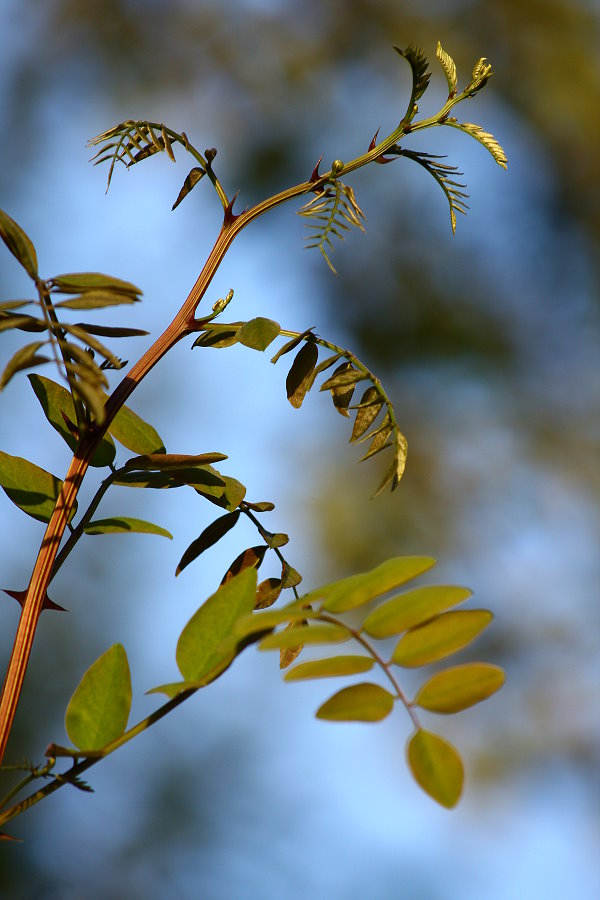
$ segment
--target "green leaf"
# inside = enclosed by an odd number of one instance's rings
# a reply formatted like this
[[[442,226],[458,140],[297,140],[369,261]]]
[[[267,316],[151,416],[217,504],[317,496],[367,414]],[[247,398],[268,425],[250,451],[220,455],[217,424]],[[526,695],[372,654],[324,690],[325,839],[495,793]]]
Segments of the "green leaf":
[[[352,399],[357,382],[366,378],[365,374],[355,369],[350,362],[344,362],[334,370],[334,374],[321,385],[320,391],[330,389],[333,403],[338,412],[345,417],[349,417],[348,407]]]
[[[89,310],[124,304],[132,304],[139,300],[138,296],[128,293],[121,293],[117,291],[99,290],[90,290],[79,296],[58,302],[54,304],[56,308],[67,308],[79,310]]]
[[[286,673],[284,677],[286,681],[327,677],[347,676],[365,672],[371,669],[375,661],[370,657],[362,655],[339,655],[334,657],[307,661],[297,665]]]
[[[111,423],[108,430],[112,436],[118,440],[124,447],[137,454],[165,453],[165,448],[161,438],[152,426],[147,423],[130,409],[126,406],[122,406]]]
[[[284,589],[295,587],[302,582],[302,575],[287,563],[283,564],[281,577],[282,587]]]
[[[284,630],[267,636],[260,642],[258,649],[263,651],[275,649],[283,649],[296,646],[300,643],[304,645],[338,643],[350,640],[351,636],[348,630],[340,625],[317,624],[304,627],[300,630]]]
[[[140,329],[125,327],[117,327],[100,325],[80,322],[75,327],[85,331],[87,335],[93,335],[113,337],[117,338],[122,337],[131,337],[149,335],[148,331]]]
[[[219,462],[228,458],[225,454],[218,452],[208,452],[201,454],[175,454],[157,453],[145,454],[129,459],[123,467],[124,471],[140,471],[151,470],[173,472],[173,477],[178,478],[178,472],[188,472],[198,467],[203,469],[215,462]]]
[[[177,576],[194,560],[207,549],[215,544],[230,530],[234,527],[239,518],[240,510],[236,510],[220,517],[205,528],[198,538],[191,543],[183,555],[177,567],[175,574]]]
[[[370,683],[362,683],[342,689],[335,694],[319,708],[316,714],[316,718],[334,721],[363,721],[368,722],[379,721],[387,717],[393,709],[395,697],[378,684]]]
[[[392,662],[404,667],[414,667],[426,665],[444,658],[467,646],[493,619],[492,613],[486,610],[469,610],[443,613],[426,624],[411,629],[403,636],[397,645],[392,656]]]
[[[172,534],[165,529],[148,521],[129,517],[113,517],[91,521],[84,529],[84,532],[89,535],[93,535],[117,533],[140,533],[153,534],[166,537],[172,539]]]
[[[418,110],[416,102],[424,93],[428,86],[430,75],[427,71],[428,62],[421,48],[410,45],[404,50],[396,46],[393,47],[401,56],[407,60],[412,69],[413,82],[411,96],[404,119],[409,122],[413,119]]]
[[[308,339],[298,352],[288,373],[286,380],[287,399],[294,408],[300,408],[305,397],[312,383],[311,376],[318,360],[318,347],[313,339]]]
[[[481,126],[471,123],[458,123],[455,119],[450,119],[445,123],[471,136],[485,147],[500,167],[507,170],[507,157],[505,151],[493,135],[485,131]]]
[[[36,252],[33,243],[22,228],[9,216],[2,210],[0,210],[0,237],[8,248],[34,281],[38,279]]]
[[[256,570],[252,567],[245,569],[226,583],[201,606],[184,628],[178,640],[176,655],[177,664],[184,680],[197,682],[210,675],[215,677],[229,665],[235,656],[235,650],[222,650],[223,642],[232,634],[236,621],[242,616],[250,613],[254,606],[256,589]]]
[[[37,351],[47,342],[43,341],[28,344],[16,351],[5,367],[0,380],[0,391],[6,387],[14,375],[19,371],[39,365],[50,361],[48,357],[39,355]]]
[[[165,694],[169,699],[173,699],[180,694],[189,691],[194,691],[206,685],[204,682],[186,681],[181,681],[160,685],[150,689],[145,692],[147,695],[156,694]]]
[[[237,336],[240,326],[239,324],[225,325],[214,325],[210,324],[206,329],[192,344],[192,348],[199,347],[225,348],[237,343]]]
[[[408,447],[405,436],[396,429],[394,452],[392,461],[385,474],[374,495],[374,498],[383,491],[389,483],[392,491],[396,489],[405,470]]]
[[[0,451],[0,485],[13,503],[33,518],[46,523],[50,520],[53,510],[62,487],[62,481],[50,473],[25,459]],[[77,506],[75,502],[70,517],[75,514]]]
[[[456,805],[461,795],[464,778],[464,769],[460,756],[452,745],[435,734],[419,728],[412,736],[407,747],[407,756],[410,769],[415,779],[425,792],[444,807],[451,808]]]
[[[118,643],[110,648],[85,672],[68,705],[65,720],[66,730],[69,738],[75,746],[82,750],[100,750],[123,734],[127,726],[131,704],[131,685],[130,672],[126,654],[122,645]]]
[[[237,333],[237,338],[238,342],[252,349],[259,351],[264,351],[280,333],[280,327],[279,323],[269,319],[261,317],[257,317],[243,324]]]
[[[323,607],[330,612],[339,613],[358,607],[424,573],[435,565],[435,560],[429,557],[413,556],[403,556],[389,559],[372,570],[351,576],[324,586],[310,593],[306,599],[307,601],[323,599]]]
[[[37,374],[30,374],[28,377],[32,387],[48,421],[60,435],[73,452],[78,444],[78,439],[70,430],[67,424],[66,419],[75,427],[76,415],[72,397],[67,389],[53,381]],[[91,461],[92,466],[101,467],[109,465],[113,462],[116,454],[116,448],[110,435],[104,435]]]
[[[33,333],[46,331],[48,326],[44,321],[27,314],[14,313],[0,310],[0,332],[15,329]]]
[[[456,94],[457,84],[457,74],[455,62],[446,51],[444,51],[441,44],[438,39],[436,50],[436,56],[442,67],[447,80],[450,98]]]
[[[280,609],[271,609],[265,612],[253,612],[249,615],[243,617],[238,620],[235,627],[235,637],[240,640],[252,634],[256,634],[265,631],[270,631],[278,625],[318,617],[318,612],[307,608],[296,601]]]
[[[271,362],[274,364],[284,355],[295,349],[307,336],[312,333],[313,326],[302,333],[296,336],[282,346],[276,354],[272,357]]]
[[[389,637],[427,621],[439,613],[468,599],[472,592],[466,588],[454,586],[427,586],[405,592],[383,603],[367,616],[362,627],[371,636],[377,638]]]
[[[141,289],[129,282],[99,273],[70,273],[57,276],[52,279],[52,283],[61,293],[72,294],[81,294],[91,291],[109,291],[129,295],[136,299],[142,293]]]
[[[505,673],[499,666],[483,663],[470,663],[444,670],[434,675],[422,686],[414,700],[415,704],[430,711],[447,714],[458,712],[486,699],[501,688],[505,681]]]

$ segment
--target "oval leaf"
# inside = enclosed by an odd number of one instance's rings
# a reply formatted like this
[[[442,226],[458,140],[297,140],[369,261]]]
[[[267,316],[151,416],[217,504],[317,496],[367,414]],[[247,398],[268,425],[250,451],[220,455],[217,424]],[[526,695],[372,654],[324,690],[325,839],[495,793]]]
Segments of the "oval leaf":
[[[244,570],[227,582],[201,606],[184,628],[179,638],[176,653],[176,661],[183,678],[187,681],[197,682],[206,677],[213,678],[227,667],[235,656],[235,651],[222,646],[232,634],[236,621],[253,610],[256,590],[256,570],[251,567]]]
[[[416,694],[414,704],[433,712],[447,714],[455,713],[470,707],[486,699],[501,688],[505,681],[505,672],[499,667],[491,664],[479,663],[469,663],[439,672],[427,681]]]
[[[72,397],[69,391],[61,385],[43,376],[31,373],[28,377],[34,391],[48,421],[74,452],[79,439],[68,427],[67,422],[72,423],[75,429],[76,415]],[[116,448],[110,435],[104,435],[91,461],[92,466],[101,467],[109,465],[113,462],[116,454]]]
[[[92,521],[84,528],[84,532],[89,535],[93,535],[119,533],[140,533],[153,534],[166,537],[172,539],[172,534],[165,529],[153,523],[144,520],[128,517],[112,517]]]
[[[464,778],[464,770],[461,758],[453,746],[435,734],[419,728],[412,736],[407,747],[407,756],[410,769],[415,779],[425,792],[444,807],[451,808],[455,806],[461,795]]]
[[[299,664],[285,674],[285,680],[290,681],[314,678],[348,676],[368,671],[374,666],[374,660],[370,657],[362,655],[340,655],[334,657],[307,661]]]
[[[332,612],[343,612],[360,606],[422,574],[435,565],[435,560],[429,557],[413,556],[391,558],[368,572],[357,574],[327,585],[310,593],[310,598],[315,600],[323,598],[323,607]]]
[[[25,459],[0,451],[0,485],[13,503],[33,518],[46,523],[49,522],[62,486],[62,481],[50,473]],[[75,514],[77,507],[75,502],[70,517]]]
[[[34,281],[38,278],[37,268],[37,258],[34,246],[30,239],[22,228],[9,216],[2,210],[0,210],[0,237],[10,251],[20,263]]]
[[[389,715],[394,705],[394,696],[379,685],[372,683],[361,683],[343,689],[335,694],[319,708],[316,714],[316,718],[334,721],[380,721]]]
[[[258,569],[262,563],[265,554],[268,548],[266,545],[257,545],[259,546],[249,548],[243,551],[233,562],[223,577],[221,584],[225,584],[232,578],[247,568],[253,568]]]
[[[230,530],[234,527],[239,518],[240,509],[220,517],[205,528],[198,538],[192,542],[183,555],[177,567],[175,574],[176,576],[182,571],[203,552],[215,544]]]
[[[278,578],[270,577],[258,584],[255,603],[255,610],[265,609],[273,605],[280,596],[282,589],[282,581]]]
[[[160,437],[153,427],[126,406],[122,406],[111,423],[108,430],[112,436],[128,449],[135,453],[142,455],[156,453],[165,453],[165,447]]]
[[[279,323],[269,319],[261,317],[257,317],[245,323],[237,332],[237,338],[238,342],[252,349],[259,351],[264,351],[280,333],[280,327]]]
[[[84,751],[101,749],[124,733],[128,721],[131,704],[131,685],[130,672],[126,654],[122,645],[118,643],[107,650],[85,673],[69,702],[66,713],[65,726],[69,738],[75,746]]]
[[[466,588],[454,586],[427,586],[405,592],[383,603],[367,616],[362,627],[371,636],[377,638],[389,637],[430,620],[439,613],[468,599],[472,592]]]
[[[492,613],[486,610],[461,611],[447,612],[435,618],[428,623],[410,630],[401,638],[392,655],[392,662],[404,667],[413,667],[426,665],[444,658],[467,646],[493,619]]]
[[[286,387],[287,397],[291,405],[295,408],[300,408],[305,397],[312,383],[311,376],[318,359],[318,348],[314,340],[309,338],[300,349],[295,358],[286,378]]]
[[[315,644],[338,643],[350,640],[351,635],[346,628],[338,625],[318,624],[309,626],[305,626],[300,629],[285,630],[269,635],[262,640],[258,646],[259,650],[285,649],[298,646],[299,642],[304,645]]]
[[[61,293],[74,294],[100,290],[109,291],[136,296],[142,294],[141,289],[129,282],[100,273],[92,272],[90,273],[70,273],[57,276],[52,279],[53,284],[59,289]]]

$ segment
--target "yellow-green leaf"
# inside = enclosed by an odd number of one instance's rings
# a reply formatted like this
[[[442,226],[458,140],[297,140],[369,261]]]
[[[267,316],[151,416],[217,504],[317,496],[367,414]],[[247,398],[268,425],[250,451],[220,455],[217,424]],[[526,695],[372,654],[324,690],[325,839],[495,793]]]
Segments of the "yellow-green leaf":
[[[280,324],[274,321],[263,317],[257,317],[243,324],[237,333],[237,338],[238,342],[252,349],[259,351],[264,351],[280,333]]]
[[[456,805],[461,795],[464,778],[464,769],[460,756],[452,745],[434,733],[419,728],[410,738],[407,748],[407,755],[409,766],[414,778],[424,791],[444,807],[451,808]]]
[[[435,565],[435,560],[429,557],[413,556],[403,556],[389,559],[370,571],[354,575],[330,584],[311,592],[306,599],[311,600],[323,599],[323,607],[332,612],[343,612],[360,606],[422,574]]]
[[[362,627],[371,636],[377,638],[390,637],[429,620],[441,612],[466,600],[471,594],[470,589],[454,586],[427,586],[405,592],[383,603],[367,616]]]
[[[33,518],[47,523],[51,516],[62,486],[62,481],[50,473],[25,459],[0,451],[0,485],[13,503]],[[77,507],[75,502],[70,517],[75,514]]]
[[[415,704],[432,712],[449,714],[458,712],[486,699],[502,687],[505,680],[505,673],[499,666],[483,663],[468,663],[439,672],[427,681],[418,692],[414,700]]]
[[[49,357],[38,354],[38,349],[47,342],[43,341],[28,344],[18,349],[10,359],[4,369],[0,378],[0,391],[4,389],[16,373],[25,369],[49,362]]]
[[[379,721],[387,717],[394,707],[394,696],[379,685],[372,683],[361,683],[343,689],[335,694],[320,707],[316,714],[316,718],[334,721]]]
[[[95,309],[124,304],[132,304],[139,300],[138,296],[128,293],[121,293],[117,291],[103,290],[89,290],[83,294],[54,304],[56,308],[67,308],[79,310],[86,310]]]
[[[259,650],[285,649],[301,644],[306,645],[336,643],[344,642],[350,639],[351,635],[346,628],[338,625],[316,624],[299,629],[285,630],[269,635],[262,640],[258,646]]]
[[[172,540],[172,534],[165,529],[148,521],[130,517],[112,517],[110,518],[93,520],[84,528],[84,532],[89,535],[93,535],[119,533],[140,533],[153,534],[166,537]]]
[[[315,678],[347,676],[368,671],[373,667],[374,661],[371,657],[363,655],[339,655],[334,657],[307,661],[299,664],[285,674],[285,680],[290,681]]]
[[[68,705],[65,720],[66,730],[69,738],[75,746],[82,750],[99,750],[122,735],[127,725],[131,704],[131,683],[129,667],[125,650],[121,644],[115,644],[93,663],[83,676]]]
[[[210,675],[214,676],[228,667],[235,655],[235,650],[228,648],[223,650],[223,644],[232,633],[238,618],[251,612],[254,606],[257,578],[255,569],[251,567],[245,569],[222,586],[195,613],[182,631],[177,644],[176,659],[180,672],[185,680],[197,682]]]
[[[443,613],[425,624],[410,630],[401,638],[392,655],[392,662],[404,667],[413,667],[426,665],[444,658],[467,646],[493,619],[492,613],[486,610],[467,610]]]
[[[165,448],[162,440],[154,428],[126,406],[122,406],[111,423],[108,430],[112,436],[128,449],[137,454],[165,453]]]
[[[35,374],[30,374],[28,377],[48,421],[73,451],[77,445],[78,441],[67,425],[65,418],[75,426],[76,416],[72,396],[67,389],[48,378]],[[113,462],[116,454],[116,449],[111,437],[108,433],[102,439],[91,461],[92,466],[101,467],[109,465]]]
[[[2,210],[0,210],[0,237],[10,251],[20,263],[34,281],[37,279],[37,258],[35,249],[33,243],[22,228],[9,216]]]
[[[70,273],[57,276],[52,279],[53,283],[61,293],[74,294],[80,294],[90,291],[111,291],[136,297],[142,294],[141,289],[131,283],[115,277],[105,275],[101,273],[92,272],[90,273]]]

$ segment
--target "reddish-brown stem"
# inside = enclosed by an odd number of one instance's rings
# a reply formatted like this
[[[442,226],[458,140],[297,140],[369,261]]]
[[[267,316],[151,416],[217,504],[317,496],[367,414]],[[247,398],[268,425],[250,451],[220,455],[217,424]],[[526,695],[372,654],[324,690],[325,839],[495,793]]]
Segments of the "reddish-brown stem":
[[[141,381],[168,351],[184,336],[196,330],[195,312],[235,236],[248,224],[263,213],[295,197],[301,196],[315,189],[315,184],[309,181],[302,183],[273,196],[235,217],[228,208],[223,226],[202,271],[184,303],[168,327],[133,367],[107,400],[105,408],[105,419],[102,425],[94,428],[82,438],[72,459],[55,507],[42,541],[25,598],[0,701],[0,764],[3,758],[20,696],[38,622],[50,580],[55,559],[78,491],[99,442],[117,413]]]

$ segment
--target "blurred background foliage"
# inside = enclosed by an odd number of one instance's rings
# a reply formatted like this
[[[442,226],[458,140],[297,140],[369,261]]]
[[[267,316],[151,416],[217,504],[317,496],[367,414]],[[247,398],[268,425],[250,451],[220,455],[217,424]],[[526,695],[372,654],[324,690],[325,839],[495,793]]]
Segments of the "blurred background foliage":
[[[203,362],[177,352],[131,404],[154,421],[173,451],[225,450],[253,498],[282,500],[277,528],[295,528],[296,559],[312,584],[374,565],[386,556],[417,551],[440,559],[437,578],[473,586],[477,604],[493,608],[497,620],[471,653],[506,666],[509,681],[500,697],[442,727],[465,752],[470,776],[463,807],[449,818],[395,775],[408,725],[326,732],[309,719],[323,692],[298,700],[257,653],[180,716],[177,724],[92,772],[95,797],[58,795],[18,824],[25,847],[3,849],[1,877],[12,897],[239,897],[448,897],[448,885],[426,859],[436,859],[458,897],[561,896],[580,879],[578,896],[596,896],[599,876],[591,847],[597,839],[600,734],[596,705],[599,640],[598,488],[600,141],[600,12],[595,2],[484,0],[447,2],[206,0],[8,0],[2,10],[0,204],[28,230],[52,270],[100,269],[140,283],[161,328],[168,320],[161,297],[184,298],[218,227],[217,206],[197,188],[177,226],[166,215],[187,169],[164,175],[166,161],[117,179],[102,207],[102,171],[83,168],[82,141],[124,118],[153,118],[186,130],[197,147],[217,146],[216,170],[231,193],[239,187],[241,206],[308,176],[318,157],[347,159],[364,151],[376,129],[392,130],[405,109],[411,73],[390,46],[424,46],[434,73],[422,110],[443,102],[445,82],[433,55],[438,37],[458,64],[459,84],[467,81],[476,58],[486,55],[497,72],[484,92],[458,114],[491,130],[508,152],[509,174],[499,170],[481,147],[450,130],[419,134],[410,147],[445,154],[464,171],[473,207],[452,238],[444,198],[424,172],[406,159],[358,173],[352,182],[368,220],[366,232],[335,248],[336,280],[316,253],[300,254],[302,226],[287,208],[255,228],[223,275],[243,296],[231,318],[271,315],[285,327],[309,327],[355,350],[385,381],[410,444],[407,471],[397,493],[367,502],[379,479],[376,461],[358,467],[346,423],[313,396],[299,415],[283,408],[281,372],[226,350]],[[133,557],[111,542],[112,565],[86,544],[57,600],[74,612],[68,620],[45,613],[12,753],[30,753],[41,732],[59,741],[63,706],[83,669],[128,625],[137,656],[140,693],[153,666],[148,647],[175,608],[180,628],[199,600],[148,599],[151,592],[174,592],[172,576],[159,581],[142,538]],[[27,456],[19,430],[38,448],[42,429],[25,389],[12,388],[1,401],[2,449]],[[4,539],[6,587],[26,572],[38,530],[2,504],[3,532],[20,538],[15,548]],[[161,495],[155,509],[164,509],[190,540],[201,530],[197,511]],[[5,253],[0,260],[3,300],[23,290]],[[17,617],[8,600],[2,615],[2,652],[7,654]],[[202,381],[181,374],[191,365],[223,386],[227,406]],[[230,560],[200,576],[205,597]],[[354,861],[343,874],[333,860],[349,846]],[[123,585],[138,580],[136,595],[123,602]],[[87,228],[90,218],[95,229],[71,242],[68,231]],[[347,798],[346,778],[354,779],[369,769]]]

